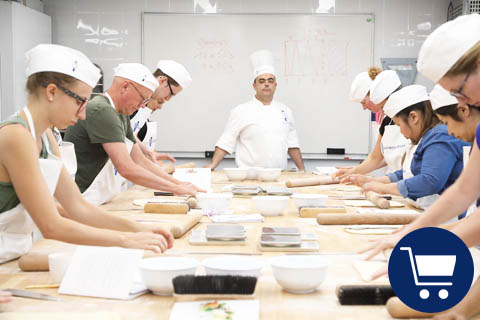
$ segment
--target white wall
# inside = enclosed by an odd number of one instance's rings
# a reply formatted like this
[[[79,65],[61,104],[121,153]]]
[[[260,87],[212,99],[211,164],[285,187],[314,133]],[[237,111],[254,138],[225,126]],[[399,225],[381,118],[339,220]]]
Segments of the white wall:
[[[105,84],[107,88],[112,79],[112,70],[119,62],[141,62],[141,12],[217,13],[312,13],[319,12],[342,13],[375,13],[375,45],[374,50],[375,64],[380,66],[380,57],[416,57],[425,37],[440,24],[445,22],[449,0],[140,0],[136,1],[124,0],[44,0],[44,11],[52,17],[52,30],[53,42],[77,48],[89,56],[93,61],[101,66],[105,73]],[[432,84],[421,76],[416,78],[416,83],[423,84],[430,88]],[[173,100],[164,107],[174,107],[175,101]],[[319,162],[312,162],[308,168],[312,168]],[[175,26],[171,26],[171,32],[175,32]],[[165,43],[166,46],[175,44]],[[172,57],[162,57],[167,59]]]

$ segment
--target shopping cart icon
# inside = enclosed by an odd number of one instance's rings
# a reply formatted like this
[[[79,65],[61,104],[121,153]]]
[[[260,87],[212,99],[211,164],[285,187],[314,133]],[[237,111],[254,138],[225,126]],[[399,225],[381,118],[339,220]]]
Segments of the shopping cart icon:
[[[417,287],[430,286],[445,287],[452,286],[453,282],[420,282],[417,277],[453,277],[453,274],[456,261],[456,255],[415,255],[415,260],[411,247],[400,247],[400,250],[408,251],[411,266],[414,278],[415,284]],[[419,296],[424,300],[429,298],[430,294],[429,289],[420,289]],[[445,300],[449,294],[447,289],[441,288],[438,292],[439,298]]]

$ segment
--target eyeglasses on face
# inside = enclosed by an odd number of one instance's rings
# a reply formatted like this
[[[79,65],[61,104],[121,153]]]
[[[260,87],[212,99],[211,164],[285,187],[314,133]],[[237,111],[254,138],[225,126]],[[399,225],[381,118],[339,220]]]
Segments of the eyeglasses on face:
[[[140,91],[132,82],[127,82],[130,84],[131,84],[140,96],[142,99],[142,101],[138,104],[141,105],[147,105],[149,103],[150,99],[150,97],[144,97],[142,93]]]
[[[462,91],[464,88],[472,72],[473,71],[469,71],[466,75],[459,89],[450,91],[450,94],[458,99],[466,101],[470,100],[469,99],[466,95],[462,93]]]
[[[73,98],[77,101],[77,104],[79,107],[77,111],[77,114],[81,112],[85,108],[87,104],[89,99],[87,98],[82,97],[79,95],[64,87],[57,84],[55,84],[57,88],[58,88],[67,95]],[[45,88],[47,88],[48,84],[44,83],[41,86]]]
[[[167,78],[167,82],[170,92],[170,96],[175,96],[175,93],[173,91],[169,80]]]

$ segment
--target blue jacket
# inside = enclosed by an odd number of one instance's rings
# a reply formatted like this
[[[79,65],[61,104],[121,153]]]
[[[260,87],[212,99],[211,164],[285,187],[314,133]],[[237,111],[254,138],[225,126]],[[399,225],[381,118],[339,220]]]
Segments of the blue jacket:
[[[397,186],[403,197],[415,200],[418,198],[434,194],[440,194],[452,184],[453,184],[460,174],[463,169],[463,146],[469,145],[468,144],[449,135],[447,127],[442,124],[434,127],[426,132],[416,150],[414,154],[410,168],[414,176],[410,178],[403,180],[403,171],[399,170],[387,175],[391,182],[397,182]]]

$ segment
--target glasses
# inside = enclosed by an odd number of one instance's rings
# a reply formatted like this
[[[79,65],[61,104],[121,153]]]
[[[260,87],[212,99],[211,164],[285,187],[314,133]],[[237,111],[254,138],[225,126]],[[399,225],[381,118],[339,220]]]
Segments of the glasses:
[[[450,94],[458,99],[464,100],[466,101],[470,99],[464,94],[462,92],[466,84],[466,83],[472,72],[473,71],[469,71],[466,75],[459,89],[457,90],[452,90],[451,89]]]
[[[131,82],[127,82],[132,85],[138,93],[142,99],[142,101],[138,104],[141,105],[147,105],[149,103],[150,99],[150,97],[144,97],[137,87]]]
[[[73,98],[77,101],[77,105],[79,105],[79,107],[77,110],[77,114],[81,113],[86,106],[89,100],[90,99],[82,97],[68,89],[56,84],[57,88],[58,88],[62,91],[67,95]],[[48,84],[45,84],[45,83],[41,85],[42,87],[47,88]]]
[[[175,93],[173,91],[170,83],[168,79],[167,82],[170,92],[170,96],[175,96]]]

